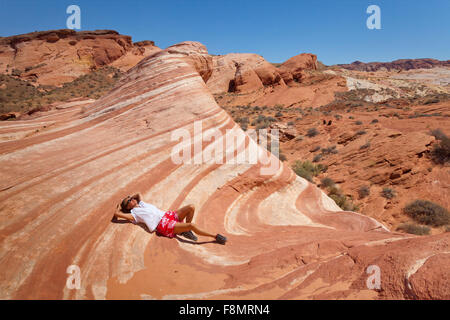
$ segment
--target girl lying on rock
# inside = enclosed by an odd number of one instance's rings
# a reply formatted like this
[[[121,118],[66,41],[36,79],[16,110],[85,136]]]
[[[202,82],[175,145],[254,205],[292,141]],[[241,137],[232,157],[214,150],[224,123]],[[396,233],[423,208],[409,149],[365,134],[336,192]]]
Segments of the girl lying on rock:
[[[127,196],[117,207],[113,219],[122,218],[130,221],[133,223],[145,223],[151,233],[156,229],[158,234],[172,238],[179,234],[191,240],[197,241],[197,237],[191,232],[193,231],[198,235],[211,237],[215,239],[219,244],[226,244],[226,238],[219,234],[214,235],[201,229],[195,224],[191,222],[193,218],[195,209],[193,205],[188,205],[174,211],[164,211],[159,209],[153,205],[143,201],[140,192],[132,196]],[[185,218],[187,222],[183,222]]]

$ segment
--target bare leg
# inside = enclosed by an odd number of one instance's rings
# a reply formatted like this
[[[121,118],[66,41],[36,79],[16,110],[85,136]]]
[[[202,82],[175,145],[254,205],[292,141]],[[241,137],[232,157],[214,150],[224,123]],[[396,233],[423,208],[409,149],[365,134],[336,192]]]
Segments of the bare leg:
[[[183,232],[192,231],[197,234],[202,236],[206,236],[214,238],[216,238],[216,235],[205,231],[199,228],[196,224],[192,223],[187,223],[177,222],[174,227],[174,234],[178,234]]]
[[[180,222],[183,222],[185,218],[187,223],[193,222],[192,221],[194,214],[195,208],[193,204],[190,204],[188,205],[176,210],[177,214],[179,218]]]

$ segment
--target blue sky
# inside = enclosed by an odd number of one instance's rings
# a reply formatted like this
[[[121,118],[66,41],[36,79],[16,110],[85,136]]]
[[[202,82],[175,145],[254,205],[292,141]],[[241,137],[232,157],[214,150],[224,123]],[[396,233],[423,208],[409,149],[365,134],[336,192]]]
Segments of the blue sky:
[[[390,61],[402,58],[434,58],[442,60],[450,59],[450,0],[411,1],[401,0],[280,0],[276,1],[230,0],[178,0],[130,0],[124,1],[102,0],[0,0],[0,37],[45,30],[66,28],[66,8],[73,3],[81,8],[81,30],[110,29],[132,36],[133,41],[153,40],[161,49],[182,41],[193,40],[205,44],[210,54],[224,54],[234,52],[245,52],[261,54],[268,62],[282,62],[295,55],[305,52],[317,54],[319,59],[326,64],[349,63],[358,60],[365,62],[376,61]],[[381,30],[369,30],[366,26],[367,15],[366,10],[373,3],[381,8]]]

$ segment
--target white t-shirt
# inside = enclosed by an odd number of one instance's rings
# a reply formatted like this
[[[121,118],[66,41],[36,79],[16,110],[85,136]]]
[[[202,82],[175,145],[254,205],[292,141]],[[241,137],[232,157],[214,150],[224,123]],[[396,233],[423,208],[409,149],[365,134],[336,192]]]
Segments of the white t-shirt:
[[[151,204],[149,204],[141,200],[137,206],[130,210],[132,215],[137,223],[145,223],[151,232],[155,230],[165,213],[165,211],[163,211]]]

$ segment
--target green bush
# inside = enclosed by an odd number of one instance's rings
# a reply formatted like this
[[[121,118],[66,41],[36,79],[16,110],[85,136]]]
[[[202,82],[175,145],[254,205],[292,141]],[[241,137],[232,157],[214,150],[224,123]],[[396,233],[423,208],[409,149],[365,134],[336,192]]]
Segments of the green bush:
[[[434,129],[429,133],[432,135],[438,140],[442,140],[448,137],[440,130],[442,129],[436,128],[438,129]]]
[[[367,186],[361,186],[358,190],[358,194],[360,199],[364,198],[370,195],[370,188]]]
[[[444,208],[437,204],[427,200],[419,200],[414,201],[410,203],[404,208],[404,212],[418,222],[421,223],[434,226],[442,226],[450,223],[450,214],[447,209]]]
[[[318,154],[314,156],[312,161],[314,162],[318,162],[322,159],[323,155],[322,154]]]
[[[331,146],[327,148],[322,148],[322,152],[324,155],[331,154],[335,154],[339,152],[336,149],[336,145],[332,145],[334,146]]]
[[[299,160],[297,160],[292,167],[293,171],[298,175],[303,178],[307,179],[307,180],[312,182],[312,178],[322,172],[325,172],[327,169],[327,167],[320,164],[316,165],[307,160],[303,162]]]
[[[387,199],[391,199],[395,197],[396,195],[396,194],[395,190],[391,189],[392,188],[385,187],[381,192],[381,196],[385,197]]]
[[[404,223],[398,226],[397,230],[401,230],[407,233],[419,235],[428,235],[430,231],[430,228],[426,226],[423,226],[411,223]]]
[[[321,186],[328,188],[335,186],[335,181],[333,179],[326,177],[322,179],[321,180]]]
[[[318,130],[315,128],[309,128],[307,131],[306,136],[311,137],[313,137],[319,134]]]
[[[443,164],[450,163],[450,138],[449,138],[445,136],[440,140],[440,143],[434,145],[431,155],[434,162],[439,164]]]

